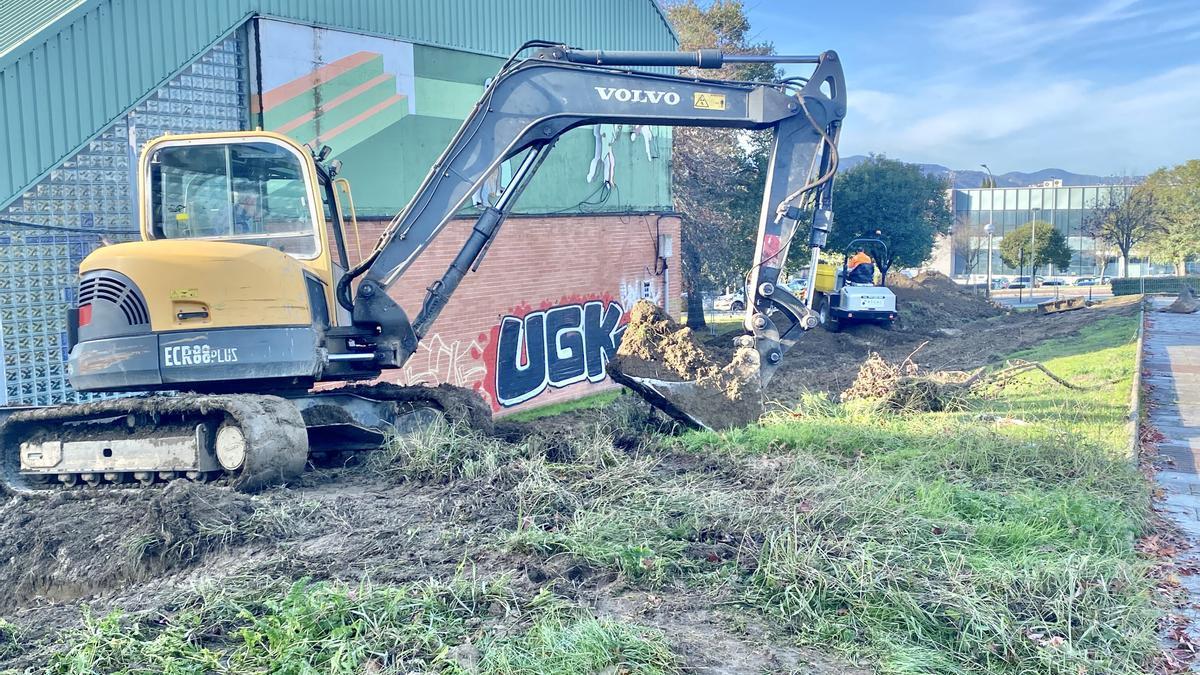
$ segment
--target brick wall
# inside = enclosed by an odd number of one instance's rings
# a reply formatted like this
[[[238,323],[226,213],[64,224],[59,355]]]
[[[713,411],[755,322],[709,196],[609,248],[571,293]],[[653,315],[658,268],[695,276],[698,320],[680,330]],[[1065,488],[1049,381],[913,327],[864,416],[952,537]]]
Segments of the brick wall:
[[[668,298],[668,310],[677,317],[680,311],[679,218],[653,215],[576,215],[561,217],[513,217],[506,221],[478,271],[467,276],[404,370],[385,373],[382,379],[407,384],[448,383],[480,390],[498,415],[595,393],[617,386],[603,373],[603,362],[617,343],[632,302],[647,295],[661,305]],[[457,218],[391,289],[392,296],[415,318],[427,286],[441,275],[464,241],[474,221]],[[661,266],[656,267],[656,234],[670,235],[674,244],[665,288]],[[359,222],[363,254],[369,254],[387,222]],[[353,262],[359,257],[352,232],[346,242]]]

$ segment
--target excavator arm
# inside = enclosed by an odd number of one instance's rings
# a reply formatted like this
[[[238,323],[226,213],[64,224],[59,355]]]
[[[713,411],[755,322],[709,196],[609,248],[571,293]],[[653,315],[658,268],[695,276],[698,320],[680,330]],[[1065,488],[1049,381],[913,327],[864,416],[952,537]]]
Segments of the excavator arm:
[[[613,52],[587,51],[538,43],[542,48],[525,60],[511,59],[492,81],[404,210],[390,224],[371,255],[339,281],[338,299],[352,314],[354,329],[367,338],[380,368],[400,368],[417,347],[466,274],[476,268],[520,194],[558,138],[572,128],[603,123],[696,126],[773,131],[773,142],[759,223],[755,257],[749,275],[745,328],[750,340],[761,353],[763,383],[803,331],[818,324],[814,312],[776,283],[801,220],[811,221],[808,245],[813,263],[825,242],[831,219],[831,188],[837,160],[836,143],[846,107],[842,70],[835,52],[808,57],[724,55],[711,49],[694,52]],[[525,153],[497,204],[484,207],[464,245],[441,278],[429,287],[420,311],[413,319],[385,292],[432,242],[469,197],[502,162]],[[711,68],[738,61],[813,63],[812,76],[771,83],[724,81],[629,70],[627,66],[672,66]],[[352,299],[351,283],[361,277]]]

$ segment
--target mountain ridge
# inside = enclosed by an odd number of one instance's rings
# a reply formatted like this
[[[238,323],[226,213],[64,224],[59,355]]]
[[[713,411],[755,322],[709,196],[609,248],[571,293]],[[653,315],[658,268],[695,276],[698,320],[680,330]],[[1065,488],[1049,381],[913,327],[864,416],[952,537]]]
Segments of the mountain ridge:
[[[1012,171],[1001,174],[994,174],[997,187],[1027,187],[1047,180],[1058,179],[1062,180],[1064,186],[1096,185],[1119,183],[1122,179],[1088,174],[1081,174],[1057,168],[1045,168],[1030,172]],[[988,174],[982,170],[956,170],[939,164],[921,163],[916,163],[925,174],[945,179],[953,178],[953,187],[963,189],[981,187]],[[853,155],[840,158],[839,171],[846,171],[868,160],[869,156],[859,155]]]

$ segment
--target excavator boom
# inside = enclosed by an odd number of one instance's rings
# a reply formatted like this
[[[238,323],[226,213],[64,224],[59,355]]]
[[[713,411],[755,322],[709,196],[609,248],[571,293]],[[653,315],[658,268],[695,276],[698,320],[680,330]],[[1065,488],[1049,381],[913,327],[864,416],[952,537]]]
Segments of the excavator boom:
[[[745,327],[758,356],[759,384],[764,384],[803,331],[818,325],[814,311],[778,285],[778,277],[801,219],[811,220],[808,248],[814,261],[824,245],[832,217],[831,190],[837,159],[836,144],[846,106],[843,74],[835,52],[811,56],[729,56],[708,49],[690,53],[584,51],[561,46],[544,46],[529,59],[510,61],[493,80],[406,207],[388,226],[371,256],[344,276],[338,287],[339,301],[351,312],[356,329],[373,336],[376,362],[383,368],[400,367],[411,356],[466,274],[477,266],[525,186],[560,135],[578,126],[605,123],[696,126],[773,131],[773,140],[758,229],[755,258],[750,267]],[[502,162],[525,154],[498,203],[484,208],[464,245],[441,278],[430,286],[419,313],[412,320],[386,292],[430,244],[469,197]],[[708,68],[749,60],[814,64],[812,76],[769,83],[716,80],[629,70],[621,66],[677,66]],[[698,427],[711,425],[671,404],[683,384],[660,385],[626,378],[624,382],[681,420]],[[351,283],[361,277],[352,299]]]

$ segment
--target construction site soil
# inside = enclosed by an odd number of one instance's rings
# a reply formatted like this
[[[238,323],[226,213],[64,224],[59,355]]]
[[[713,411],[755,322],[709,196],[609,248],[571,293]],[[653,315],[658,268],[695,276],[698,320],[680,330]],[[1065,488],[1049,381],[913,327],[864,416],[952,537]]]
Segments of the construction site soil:
[[[97,617],[115,609],[148,616],[168,616],[178,595],[203,585],[250,577],[359,581],[381,584],[456,577],[466,567],[479,579],[511,575],[513,591],[530,599],[545,589],[590,609],[596,616],[623,619],[661,629],[689,672],[734,673],[785,672],[818,673],[858,672],[832,656],[797,648],[765,618],[739,610],[735,600],[679,582],[652,589],[566,554],[543,555],[506,544],[522,520],[514,492],[523,464],[518,461],[475,478],[456,476],[425,480],[397,479],[368,465],[309,471],[298,484],[247,496],[227,486],[176,481],[155,489],[117,488],[64,490],[47,499],[8,494],[0,510],[0,616],[25,635],[46,637],[0,653],[0,667],[40,673],[86,610]],[[962,369],[983,365],[1048,338],[1074,334],[1102,317],[1136,312],[1137,298],[1119,299],[1079,311],[1046,316],[1009,312],[928,276],[894,282],[902,319],[893,331],[864,325],[837,334],[812,330],[789,355],[765,393],[773,405],[788,406],[808,390],[838,394],[849,386],[871,352],[896,362],[916,351],[923,370]],[[570,460],[570,451],[559,448],[574,434],[588,433],[603,410],[578,412],[527,422],[498,422],[496,443],[519,441],[541,449],[548,461]],[[757,494],[756,469],[722,467],[692,454],[663,450],[652,471],[728,483],[731,493]],[[614,429],[608,441],[611,453],[644,453],[643,439],[670,431],[671,424],[647,414],[641,424]]]

